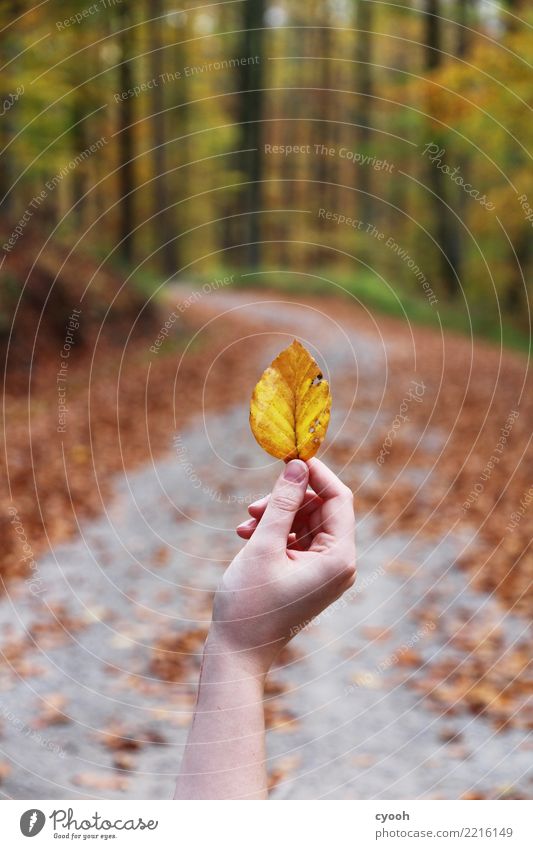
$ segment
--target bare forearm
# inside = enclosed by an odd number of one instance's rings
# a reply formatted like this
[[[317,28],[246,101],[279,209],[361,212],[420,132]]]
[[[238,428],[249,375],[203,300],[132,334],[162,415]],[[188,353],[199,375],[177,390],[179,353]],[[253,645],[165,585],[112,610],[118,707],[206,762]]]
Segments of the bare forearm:
[[[252,519],[237,528],[239,535],[248,540],[224,574],[214,598],[213,622],[205,651],[198,702],[176,789],[176,799],[213,799],[266,798],[263,697],[265,676],[279,652],[299,626],[313,618],[353,585],[355,578],[355,558],[353,494],[321,461],[314,459],[307,465],[301,460],[291,460],[280,475],[269,497],[249,506]]]
[[[263,704],[264,676],[247,657],[226,650],[210,638],[205,649],[197,704],[176,787],[175,799],[263,799],[267,796],[264,737],[264,711]]]

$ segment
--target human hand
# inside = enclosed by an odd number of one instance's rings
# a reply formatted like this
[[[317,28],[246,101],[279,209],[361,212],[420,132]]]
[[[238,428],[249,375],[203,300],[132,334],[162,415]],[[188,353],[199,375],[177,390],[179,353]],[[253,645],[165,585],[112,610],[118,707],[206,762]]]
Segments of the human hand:
[[[344,593],[355,582],[355,523],[352,493],[323,462],[314,458],[307,464],[300,460],[289,461],[270,495],[248,507],[252,518],[238,526],[237,534],[248,541],[226,571],[215,596],[212,625],[207,646],[208,652],[239,653],[259,674],[265,674],[281,649],[301,627]]]

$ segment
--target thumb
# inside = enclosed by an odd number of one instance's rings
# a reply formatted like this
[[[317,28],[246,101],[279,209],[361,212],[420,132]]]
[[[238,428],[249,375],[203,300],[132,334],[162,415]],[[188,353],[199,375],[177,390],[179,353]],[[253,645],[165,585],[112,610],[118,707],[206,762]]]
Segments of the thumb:
[[[267,506],[253,536],[253,542],[262,546],[271,546],[273,542],[276,548],[285,546],[296,514],[303,502],[307,487],[309,472],[307,464],[301,460],[290,460],[275,484]]]

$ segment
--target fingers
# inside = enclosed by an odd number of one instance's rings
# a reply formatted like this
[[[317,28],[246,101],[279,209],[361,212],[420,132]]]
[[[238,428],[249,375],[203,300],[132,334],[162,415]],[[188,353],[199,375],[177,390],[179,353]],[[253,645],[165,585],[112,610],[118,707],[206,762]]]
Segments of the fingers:
[[[276,482],[263,514],[258,521],[257,526],[253,532],[253,545],[265,548],[286,546],[289,534],[297,513],[304,501],[309,475],[309,470],[306,464],[300,460],[291,460],[285,467],[282,473]]]
[[[308,461],[309,473],[310,471],[309,480],[314,491],[323,499],[329,499],[343,495],[348,491],[351,496],[351,491],[334,473],[327,465],[315,457]]]
[[[268,495],[248,507],[252,517],[237,527],[237,533],[242,539],[249,540],[256,537],[258,530],[262,528],[262,538],[265,542],[267,532],[272,530],[272,521],[275,520],[274,533],[278,535],[275,527],[288,529],[284,539],[288,548],[299,550],[313,550],[320,552],[333,551],[337,562],[351,564],[355,563],[355,556],[353,496],[350,489],[321,461],[314,459],[308,462],[310,484],[314,489],[303,489],[303,477],[299,489],[300,505],[294,513],[295,500],[291,501],[288,492],[292,492],[293,498],[298,499],[298,486],[289,486],[283,477],[279,479],[272,495]],[[292,461],[298,467],[304,465],[299,461]],[[290,538],[286,535],[291,532]]]
[[[304,551],[308,550],[319,528],[317,517],[312,514],[308,516],[302,514],[302,509],[297,514],[292,526],[291,533],[289,534],[287,547],[296,550]],[[258,525],[258,520],[252,518],[244,522],[237,526],[236,531],[237,535],[242,539],[247,540],[251,539]]]
[[[298,516],[310,513],[322,504],[324,501],[311,490],[307,489],[304,496],[303,502],[298,512]],[[270,499],[270,493],[259,500],[249,505],[248,511],[253,518],[259,519],[263,514]]]
[[[353,495],[350,489],[320,460],[314,458],[308,462],[309,470],[309,478],[311,485],[315,491],[323,500],[321,523],[323,532],[332,536],[336,542],[345,539],[353,539],[355,520],[353,504]]]
[[[296,534],[300,538],[309,532],[309,525],[316,527],[316,519],[312,518],[314,513],[319,509],[323,502],[321,498],[309,489],[305,492],[303,503],[299,509],[294,519],[292,529]],[[236,529],[236,533],[243,539],[250,539],[266,509],[270,496],[268,495],[249,506],[248,509],[253,517],[239,524]]]
[[[237,526],[236,531],[237,535],[243,539],[250,539],[254,532],[257,526],[258,522],[256,518],[251,518],[241,523]]]
[[[312,515],[322,506],[323,500],[308,488],[304,495],[303,502],[296,515],[293,522],[291,535],[295,539],[290,541],[289,547],[297,548],[301,550],[307,550],[311,540],[307,539],[313,528],[317,532],[316,519]],[[240,523],[236,528],[236,532],[239,537],[246,540],[250,539],[257,527],[259,522],[265,511],[270,498],[270,493],[248,506],[248,511],[252,517]]]

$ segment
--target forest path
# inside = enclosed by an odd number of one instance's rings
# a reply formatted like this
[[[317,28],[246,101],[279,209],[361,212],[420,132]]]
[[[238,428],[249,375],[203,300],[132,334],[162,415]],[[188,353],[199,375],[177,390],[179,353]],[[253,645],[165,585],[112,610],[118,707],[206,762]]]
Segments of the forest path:
[[[0,677],[1,751],[13,767],[0,786],[6,798],[167,798],[171,795],[193,707],[202,634],[209,621],[211,596],[225,564],[240,547],[233,529],[246,513],[245,505],[269,490],[279,465],[261,451],[249,433],[247,387],[241,404],[199,419],[179,434],[169,434],[169,454],[117,479],[115,495],[105,515],[80,527],[80,536],[38,562],[42,593],[33,597],[21,580],[0,601],[1,646],[18,674]],[[378,514],[358,514],[358,583],[348,596],[299,635],[274,676],[267,703],[269,768],[276,798],[456,798],[469,793],[492,797],[509,789],[527,796],[531,758],[525,730],[496,730],[488,720],[457,709],[445,717],[431,710],[411,684],[431,673],[431,663],[445,655],[460,657],[443,639],[437,620],[502,622],[502,611],[495,601],[469,588],[466,576],[453,565],[470,535],[467,527],[435,539],[380,527]],[[358,328],[347,304],[334,319],[326,311],[244,292],[211,292],[201,305],[206,320],[222,320],[226,310],[243,317],[243,336],[253,330],[258,373],[295,335],[319,354],[333,376],[334,408],[324,458],[358,491],[390,485],[387,464],[350,457],[343,464],[327,444],[360,446],[391,427],[391,414],[381,405],[389,363],[399,353],[396,341],[384,343],[377,328]],[[445,437],[434,428],[421,434],[410,419],[402,423],[402,439],[425,442],[436,452]],[[423,497],[424,487],[435,485],[429,466],[406,471]],[[524,628],[522,620],[506,614],[503,624],[509,642]],[[171,298],[185,302],[189,289],[174,287]],[[420,375],[405,374],[405,391]]]

